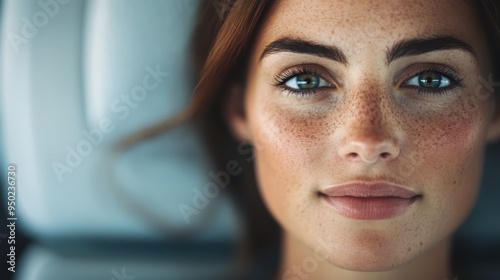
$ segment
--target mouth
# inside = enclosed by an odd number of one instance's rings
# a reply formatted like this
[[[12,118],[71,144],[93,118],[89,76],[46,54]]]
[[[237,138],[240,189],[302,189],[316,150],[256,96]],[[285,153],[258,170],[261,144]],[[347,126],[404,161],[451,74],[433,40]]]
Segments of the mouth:
[[[319,195],[324,200],[336,211],[345,217],[353,219],[369,220],[386,219],[395,217],[401,215],[414,203],[422,196],[417,193],[406,188],[386,183],[350,183],[336,186],[320,191]]]

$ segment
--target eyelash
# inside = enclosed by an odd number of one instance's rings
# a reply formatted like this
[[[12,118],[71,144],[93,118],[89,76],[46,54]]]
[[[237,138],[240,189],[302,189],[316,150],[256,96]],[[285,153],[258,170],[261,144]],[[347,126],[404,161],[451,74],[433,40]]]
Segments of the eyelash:
[[[308,97],[312,95],[317,94],[317,91],[321,89],[327,87],[320,87],[315,89],[305,90],[297,90],[289,88],[285,84],[291,79],[297,76],[306,74],[307,75],[311,75],[316,76],[327,81],[329,80],[325,78],[316,70],[305,66],[297,68],[290,68],[286,69],[283,73],[274,76],[274,86],[279,88],[288,95],[295,95],[301,97]],[[329,81],[331,87],[335,88]]]
[[[463,88],[464,84],[463,82],[464,78],[460,77],[457,73],[447,67],[440,65],[429,67],[423,70],[417,71],[408,76],[411,76],[401,84],[409,88],[417,88],[417,95],[430,96],[434,96],[445,95],[453,92],[458,88]],[[450,80],[450,85],[446,87],[434,89],[428,89],[420,87],[409,85],[405,85],[410,79],[425,73],[436,73]]]
[[[464,86],[463,82],[464,78],[460,77],[457,73],[445,66],[434,66],[412,73],[402,84],[404,87],[417,89],[417,95],[432,96],[445,95],[451,92],[457,88],[463,88]],[[274,86],[279,88],[288,95],[295,95],[301,97],[308,97],[317,93],[317,91],[323,88],[328,88],[326,87],[320,87],[315,89],[305,90],[298,90],[289,88],[285,84],[291,79],[297,76],[306,74],[316,76],[327,81],[317,70],[304,66],[302,67],[286,69],[283,73],[274,76]],[[434,89],[428,89],[416,86],[406,84],[410,79],[425,73],[436,73],[450,80],[450,85],[446,87]],[[335,86],[330,83],[330,88],[335,88]]]

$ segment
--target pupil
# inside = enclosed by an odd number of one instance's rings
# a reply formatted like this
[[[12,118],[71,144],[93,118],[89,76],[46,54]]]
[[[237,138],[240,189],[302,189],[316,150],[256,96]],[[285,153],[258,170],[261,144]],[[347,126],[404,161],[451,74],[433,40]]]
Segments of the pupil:
[[[297,84],[300,89],[307,89],[316,88],[319,84],[319,78],[316,76],[308,74],[302,74],[297,77]]]
[[[441,84],[442,80],[442,76],[438,74],[434,73],[425,73],[420,75],[419,84],[421,87],[430,88],[438,88]]]

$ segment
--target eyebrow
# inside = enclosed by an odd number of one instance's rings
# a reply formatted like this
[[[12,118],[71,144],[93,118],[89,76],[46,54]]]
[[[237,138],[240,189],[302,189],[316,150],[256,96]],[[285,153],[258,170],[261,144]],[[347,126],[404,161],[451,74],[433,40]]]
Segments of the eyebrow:
[[[427,38],[423,38],[405,39],[398,42],[386,51],[387,64],[397,59],[408,56],[412,56],[440,50],[446,50],[457,49],[465,51],[477,58],[477,54],[470,45],[463,41],[451,36],[435,36]],[[327,45],[295,38],[283,37],[268,44],[263,51],[259,59],[259,61],[268,55],[281,52],[289,52],[303,54],[309,54],[330,59],[346,65],[348,64],[347,58],[340,48],[332,45]]]
[[[340,49],[335,46],[329,46],[313,42],[307,41],[300,39],[296,39],[285,37],[272,42],[267,45],[261,55],[259,61],[263,59],[266,56],[274,53],[283,52],[289,52],[296,53],[309,54],[330,59],[339,62],[343,64],[347,64],[347,60],[345,55]]]
[[[446,50],[457,49],[465,51],[471,54],[475,58],[477,58],[477,54],[471,46],[465,42],[451,36],[433,36],[435,37],[423,38],[419,38],[407,40],[402,40],[398,42],[391,48],[387,52],[387,64],[401,57],[417,55],[440,50]]]

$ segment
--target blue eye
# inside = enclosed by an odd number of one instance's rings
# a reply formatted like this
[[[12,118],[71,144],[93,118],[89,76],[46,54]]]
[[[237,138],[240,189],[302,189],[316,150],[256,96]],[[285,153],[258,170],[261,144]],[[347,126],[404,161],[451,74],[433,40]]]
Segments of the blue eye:
[[[289,88],[295,91],[316,89],[322,87],[330,86],[330,85],[327,81],[322,78],[318,76],[313,74],[304,73],[292,77],[287,80],[284,84]]]
[[[452,82],[449,78],[437,72],[426,71],[428,72],[423,72],[415,76],[408,80],[405,84],[408,85],[418,87],[429,90],[445,88],[451,86]]]

